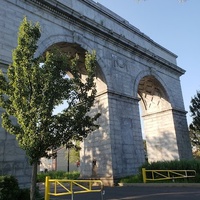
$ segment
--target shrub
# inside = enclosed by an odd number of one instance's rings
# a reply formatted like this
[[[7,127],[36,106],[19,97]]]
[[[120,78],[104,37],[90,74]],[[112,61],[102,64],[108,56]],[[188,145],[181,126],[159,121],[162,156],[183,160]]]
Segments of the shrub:
[[[141,174],[137,174],[139,175],[128,176],[121,179],[120,178],[120,183],[142,183],[143,181]]]
[[[145,163],[141,168],[145,168],[148,170],[195,170],[196,172],[196,176],[195,178],[181,179],[177,179],[174,181],[179,182],[200,182],[200,161],[198,160],[194,160],[194,159],[192,160],[181,160],[165,161],[161,161],[149,163]],[[163,182],[171,182],[171,180],[167,180]]]
[[[136,175],[125,177],[120,179],[120,182],[123,183],[138,183],[143,182],[142,175],[141,170],[142,172],[142,168],[146,168],[148,170],[194,170],[196,171],[196,175],[195,178],[181,179],[176,179],[175,182],[191,182],[200,183],[200,161],[198,160],[183,160],[177,161],[179,160],[175,160],[171,161],[160,161],[156,162],[148,163],[143,164],[140,168],[140,173]],[[172,182],[172,180],[163,180],[160,182]]]
[[[13,176],[1,176],[0,179],[0,200],[18,200],[19,190],[18,182],[16,178]]]
[[[196,172],[200,174],[200,161],[196,160],[175,160],[171,161],[161,161],[149,163],[145,163],[141,168],[145,168],[149,170],[196,170]]]
[[[18,182],[16,178],[13,176],[5,175],[7,176],[0,176],[0,200],[30,200],[30,190],[27,188],[22,188],[24,189],[19,188]],[[37,190],[37,197],[39,197],[39,190]]]
[[[51,179],[69,179],[74,180],[78,179],[78,178],[80,175],[80,173],[76,171],[72,172],[68,172],[70,173],[63,171],[50,171],[45,173],[43,172],[38,173],[37,178],[37,182],[45,182],[45,178],[46,176],[50,176]]]
[[[30,200],[30,189],[26,188],[22,189],[20,189],[19,192],[18,196],[18,200]]]

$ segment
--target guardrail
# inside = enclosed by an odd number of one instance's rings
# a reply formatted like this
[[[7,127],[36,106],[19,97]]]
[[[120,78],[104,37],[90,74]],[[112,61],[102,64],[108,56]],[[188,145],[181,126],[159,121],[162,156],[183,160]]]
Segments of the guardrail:
[[[170,180],[170,179],[174,181],[174,179],[187,178],[195,177],[196,175],[196,171],[194,170],[147,170],[144,168],[142,168],[142,170],[143,182],[146,183],[148,181],[155,181],[166,180]]]
[[[61,180],[55,179],[50,179],[50,177],[48,176],[46,176],[45,185],[45,200],[49,200],[50,198],[50,196],[60,196],[71,195],[71,200],[75,199],[74,198],[74,194],[79,194],[88,193],[99,192],[101,197],[101,200],[103,200],[104,191],[103,189],[103,185],[102,181],[98,180],[69,180],[65,179]]]

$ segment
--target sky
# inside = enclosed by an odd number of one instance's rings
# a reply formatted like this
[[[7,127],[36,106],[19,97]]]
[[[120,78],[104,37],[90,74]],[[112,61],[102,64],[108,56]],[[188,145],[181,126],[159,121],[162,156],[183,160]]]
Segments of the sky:
[[[189,113],[187,113],[187,117],[188,125],[192,122],[192,118],[190,116],[189,108],[191,99],[196,93],[200,88],[200,18],[200,0],[186,0],[182,3],[178,0],[95,0],[93,1],[98,2],[125,19],[131,24],[136,27],[142,32],[153,40],[157,43],[169,50],[178,56],[177,61],[177,65],[187,71],[186,73],[180,77],[184,102],[185,106],[185,110]]]

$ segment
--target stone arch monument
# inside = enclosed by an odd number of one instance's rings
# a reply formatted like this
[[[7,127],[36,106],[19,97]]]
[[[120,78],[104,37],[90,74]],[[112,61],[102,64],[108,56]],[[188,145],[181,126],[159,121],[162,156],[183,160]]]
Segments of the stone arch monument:
[[[140,118],[140,107],[146,138],[148,157],[149,161],[180,159],[188,159],[192,156],[185,111],[181,90],[180,77],[186,72],[176,65],[176,55],[155,42],[125,20],[100,4],[90,0],[12,0],[0,0],[0,67],[5,72],[8,65],[12,61],[11,57],[12,51],[17,46],[17,36],[18,28],[24,16],[34,22],[40,22],[42,35],[38,45],[38,55],[42,54],[54,44],[66,51],[79,54],[83,56],[85,51],[96,50],[97,55],[98,67],[96,80],[98,92],[93,112],[101,112],[101,117],[97,120],[101,127],[86,138],[82,145],[81,158],[81,177],[88,177],[94,176],[102,179],[106,183],[112,185],[118,178],[137,173],[138,168],[145,160],[145,154],[143,145],[142,128]],[[0,174],[12,174],[17,176],[21,185],[29,183],[30,179],[30,169],[25,154],[17,145],[13,136],[0,127]],[[0,114],[4,111],[0,110]]]

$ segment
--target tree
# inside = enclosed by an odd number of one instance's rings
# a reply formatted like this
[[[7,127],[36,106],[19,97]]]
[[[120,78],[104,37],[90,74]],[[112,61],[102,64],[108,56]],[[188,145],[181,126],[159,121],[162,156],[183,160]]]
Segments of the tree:
[[[85,66],[87,73],[87,77],[83,82],[77,67],[78,59],[77,55],[72,58],[57,50],[53,50],[40,57],[35,57],[35,53],[37,49],[37,43],[41,35],[40,31],[40,27],[38,23],[32,24],[25,17],[19,28],[18,40],[18,44],[16,48],[13,52],[13,63],[8,67],[7,76],[0,72],[0,105],[5,111],[2,115],[2,126],[10,133],[16,136],[19,145],[26,153],[32,166],[32,173],[30,199],[35,200],[36,179],[37,175],[37,167],[41,157],[49,157],[54,156],[48,152],[55,149],[61,145],[67,144],[70,140],[81,140],[87,136],[90,132],[98,128],[96,121],[100,113],[89,114],[90,110],[94,103],[96,92],[94,80],[95,76],[96,62],[95,53],[86,53],[85,58]],[[62,112],[57,114],[53,114],[54,108],[64,101],[66,101],[68,106],[64,108]],[[71,72],[73,79],[66,78],[67,70]]]
[[[197,91],[197,93],[191,100],[190,110],[192,119],[192,122],[189,127],[190,131],[190,136],[193,147],[197,148],[196,149],[196,150],[200,150],[200,91]]]
[[[80,150],[81,150],[80,146],[80,142],[78,140],[75,147],[74,145],[74,147],[70,149],[70,163],[76,163],[79,159],[80,161]]]

